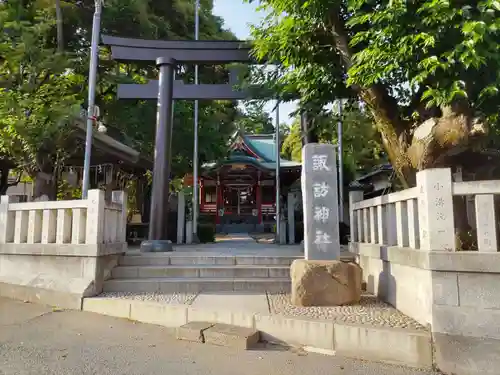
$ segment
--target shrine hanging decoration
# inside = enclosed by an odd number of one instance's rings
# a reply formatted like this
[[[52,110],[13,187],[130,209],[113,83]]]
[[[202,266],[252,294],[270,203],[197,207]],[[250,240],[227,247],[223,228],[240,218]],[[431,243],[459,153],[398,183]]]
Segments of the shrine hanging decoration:
[[[116,183],[116,188],[124,189],[131,180],[135,179],[135,175],[122,170],[118,167],[110,163],[105,163],[96,165],[90,167],[90,175],[94,177],[94,182],[95,186],[108,185],[115,181]],[[83,167],[77,166],[70,166],[62,168],[61,177],[73,186],[77,186],[83,177]]]

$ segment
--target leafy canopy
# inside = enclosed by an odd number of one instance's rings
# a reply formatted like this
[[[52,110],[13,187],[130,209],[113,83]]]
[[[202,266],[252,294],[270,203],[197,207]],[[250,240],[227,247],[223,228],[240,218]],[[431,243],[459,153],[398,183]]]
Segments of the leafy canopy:
[[[0,5],[0,152],[34,176],[40,169],[50,174],[64,164],[64,158],[77,150],[71,137],[72,125],[81,108],[86,106],[88,69],[94,0],[67,1],[35,0],[11,0]],[[156,121],[156,103],[152,101],[118,101],[116,97],[116,84],[127,82],[143,82],[157,78],[158,72],[154,62],[124,64],[112,61],[108,50],[102,46],[100,52],[96,101],[109,134],[147,155],[152,156]],[[103,9],[101,28],[102,33],[128,37],[158,39],[192,39],[194,35],[194,2],[182,0],[169,1],[107,0]],[[234,102],[210,102],[200,102],[199,130],[200,148],[200,162],[217,158],[224,154],[227,141],[234,130],[233,122],[238,111]],[[182,101],[175,104],[175,119],[173,139],[174,175],[181,175],[192,168],[194,107],[192,102]],[[233,35],[222,27],[222,20],[212,14],[212,1],[201,0],[200,35],[201,39],[235,39]],[[226,73],[221,67],[200,67],[200,82],[207,83],[222,80]],[[194,66],[187,66],[177,77],[188,82],[193,80]],[[64,41],[62,51],[57,52],[60,40]],[[56,28],[58,14],[62,29]],[[55,12],[59,2],[61,12]]]
[[[422,102],[428,107],[438,107],[449,104],[459,97],[467,98],[477,109],[489,115],[496,113],[499,105],[498,89],[500,66],[498,40],[500,24],[500,2],[492,0],[469,2],[453,2],[445,0],[426,0],[414,1],[392,0],[377,1],[367,0],[261,0],[261,5],[268,15],[261,24],[253,29],[256,54],[261,57],[268,56],[273,61],[279,61],[284,68],[295,68],[285,73],[281,80],[289,90],[293,90],[302,95],[303,101],[316,101],[322,104],[330,103],[333,95],[343,98],[358,87],[367,88],[380,84],[385,86],[402,107],[408,107],[418,92]]]
[[[82,78],[71,70],[72,59],[57,53],[51,48],[47,47],[55,21],[46,9],[23,5],[22,2],[13,0],[7,4],[0,4],[0,77],[0,150],[0,154],[7,157],[17,165],[33,176],[38,171],[44,169],[45,165],[52,163],[51,157],[62,159],[66,156],[65,147],[69,146],[67,139],[71,124],[79,114],[79,101],[75,87],[82,83]]]
[[[338,98],[354,98],[362,100],[370,111],[388,156],[402,179],[410,182],[415,170],[452,163],[454,150],[471,148],[477,140],[482,140],[489,127],[492,134],[498,130],[500,56],[499,49],[500,3],[495,0],[474,1],[422,0],[411,1],[397,0],[260,0],[261,5],[267,14],[262,23],[253,29],[256,56],[281,65],[280,75],[273,72],[265,77],[270,85],[280,91],[282,98],[299,97],[302,108],[317,110]],[[430,125],[416,137],[415,129],[428,120]]]

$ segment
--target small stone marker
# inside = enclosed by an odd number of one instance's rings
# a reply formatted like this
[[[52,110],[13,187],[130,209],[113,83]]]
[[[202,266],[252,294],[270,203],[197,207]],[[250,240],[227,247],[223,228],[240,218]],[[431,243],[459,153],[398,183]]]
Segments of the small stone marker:
[[[219,323],[218,323],[203,332],[205,340],[205,343],[215,345],[229,347],[233,347],[246,350],[250,348],[259,342],[260,336],[259,331],[254,329]]]
[[[301,178],[303,203],[304,227],[304,244],[305,260],[340,260],[340,244],[338,211],[339,207],[338,200],[338,183],[336,154],[335,150],[336,146],[329,144],[310,143],[305,145],[302,151],[302,174]]]
[[[204,343],[205,342],[204,335],[204,331],[214,326],[214,323],[204,322],[190,322],[186,324],[177,328],[177,339],[181,340]]]

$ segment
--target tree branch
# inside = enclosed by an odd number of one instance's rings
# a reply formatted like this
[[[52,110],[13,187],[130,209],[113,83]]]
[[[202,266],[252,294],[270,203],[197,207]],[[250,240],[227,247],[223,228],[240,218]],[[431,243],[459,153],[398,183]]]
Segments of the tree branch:
[[[376,84],[366,89],[355,85],[353,88],[369,106],[387,121],[393,124],[398,137],[408,129],[408,124],[401,119],[397,102],[388,92],[387,88],[382,84]],[[328,15],[328,22],[334,37],[335,46],[340,56],[345,68],[346,72],[353,66],[353,53],[349,47],[350,39],[344,21],[341,16],[341,6],[336,7],[332,7]]]

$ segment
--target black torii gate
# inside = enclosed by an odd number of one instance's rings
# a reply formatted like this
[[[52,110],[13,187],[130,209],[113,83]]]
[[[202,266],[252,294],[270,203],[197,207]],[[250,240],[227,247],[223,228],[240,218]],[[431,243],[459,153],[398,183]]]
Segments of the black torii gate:
[[[167,237],[169,182],[171,167],[171,141],[173,125],[173,99],[224,99],[233,100],[244,99],[248,97],[248,92],[234,89],[234,72],[230,76],[230,83],[219,85],[204,84],[198,85],[187,85],[174,81],[174,66],[179,63],[208,64],[219,64],[240,62],[245,63],[256,62],[250,53],[251,48],[247,43],[240,41],[162,41],[125,38],[104,35],[102,39],[104,44],[110,46],[113,59],[121,61],[155,61],[160,70],[159,80],[150,82],[144,85],[130,84],[123,84],[118,86],[118,97],[126,99],[151,99],[158,98],[158,102],[152,194],[148,240],[140,246],[146,251],[172,251],[172,246]]]

